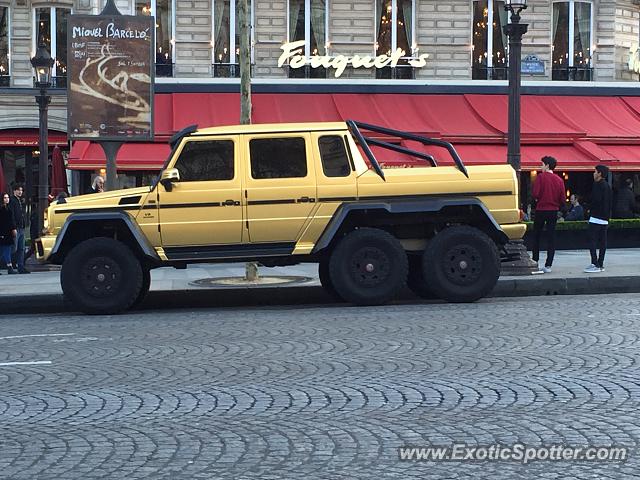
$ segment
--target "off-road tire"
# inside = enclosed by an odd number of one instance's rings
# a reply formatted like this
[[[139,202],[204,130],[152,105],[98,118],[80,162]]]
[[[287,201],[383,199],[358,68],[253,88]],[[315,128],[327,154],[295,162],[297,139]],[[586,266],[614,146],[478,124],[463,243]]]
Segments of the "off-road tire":
[[[139,261],[128,247],[122,243],[110,238],[100,237],[84,241],[73,248],[66,257],[63,263],[61,273],[61,284],[64,294],[74,308],[88,314],[117,314],[130,308],[138,297],[143,283],[143,272]]]
[[[146,267],[142,267],[142,277],[143,275],[142,285],[139,294],[134,302],[131,307],[132,309],[137,307],[144,301],[148,294],[150,288],[151,278],[150,270]]]
[[[381,305],[392,299],[405,285],[408,272],[408,265],[407,256],[400,242],[394,237],[385,231],[373,228],[360,228],[349,233],[338,243],[331,255],[329,265],[330,278],[336,290],[344,300],[359,305]]]
[[[438,297],[433,291],[429,285],[424,275],[423,260],[423,253],[416,254],[408,254],[408,262],[409,268],[408,272],[407,285],[410,290],[417,296],[429,300],[437,299]]]
[[[335,300],[342,301],[344,300],[339,294],[336,290],[331,279],[329,261],[329,257],[326,257],[319,260],[318,269],[319,279],[321,284],[326,293]]]
[[[432,291],[439,297],[450,302],[473,302],[489,294],[497,283],[500,273],[500,257],[495,243],[483,232],[473,227],[467,226],[453,226],[440,231],[429,243],[423,257],[423,271]]]

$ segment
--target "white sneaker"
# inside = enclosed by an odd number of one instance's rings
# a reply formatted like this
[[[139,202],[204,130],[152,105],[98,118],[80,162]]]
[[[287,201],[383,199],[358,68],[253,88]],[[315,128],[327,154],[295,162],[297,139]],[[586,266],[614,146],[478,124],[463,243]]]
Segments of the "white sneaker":
[[[550,273],[552,272],[552,268],[550,267],[545,266],[541,269],[542,271],[542,272],[546,273]]]
[[[604,270],[600,268],[593,264],[591,264],[586,268],[585,267],[584,272],[587,273],[599,273],[603,271]]]

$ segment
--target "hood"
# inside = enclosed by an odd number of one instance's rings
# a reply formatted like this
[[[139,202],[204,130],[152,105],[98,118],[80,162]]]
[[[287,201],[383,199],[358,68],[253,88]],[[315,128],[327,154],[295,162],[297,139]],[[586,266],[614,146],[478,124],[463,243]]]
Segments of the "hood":
[[[101,193],[94,193],[69,197],[65,199],[66,203],[52,202],[51,205],[55,207],[83,206],[96,205],[104,206],[111,205],[118,205],[121,199],[129,199],[134,200],[133,197],[143,197],[150,192],[151,187],[147,186],[143,187],[133,188],[119,190],[115,190]],[[131,201],[132,205],[140,202]]]

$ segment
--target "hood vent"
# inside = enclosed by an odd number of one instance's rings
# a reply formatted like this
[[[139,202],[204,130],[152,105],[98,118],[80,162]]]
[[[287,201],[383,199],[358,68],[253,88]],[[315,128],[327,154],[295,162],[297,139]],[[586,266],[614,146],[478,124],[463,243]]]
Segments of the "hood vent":
[[[121,198],[119,202],[119,205],[132,205],[137,204],[141,201],[141,196],[139,194],[138,196],[126,197]]]

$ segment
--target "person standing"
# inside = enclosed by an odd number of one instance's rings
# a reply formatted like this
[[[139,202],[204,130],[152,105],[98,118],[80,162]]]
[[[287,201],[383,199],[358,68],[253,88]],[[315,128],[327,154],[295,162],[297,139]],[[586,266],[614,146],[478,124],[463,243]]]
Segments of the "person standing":
[[[538,174],[533,186],[533,197],[537,202],[535,213],[534,222],[533,254],[532,258],[537,264],[539,261],[540,239],[546,224],[546,228],[548,240],[547,254],[545,265],[540,271],[550,274],[555,253],[555,229],[558,217],[558,212],[565,201],[565,192],[563,180],[553,172],[557,164],[557,160],[550,156],[546,156],[541,159],[542,163],[541,172]]]
[[[583,271],[586,273],[596,273],[605,271],[604,261],[607,243],[607,231],[612,205],[612,191],[608,182],[609,170],[607,166],[603,165],[596,166],[593,174],[594,180],[591,197],[591,211],[588,226],[590,245],[591,264]]]
[[[11,254],[17,233],[16,227],[11,209],[9,207],[10,197],[8,193],[2,193],[0,205],[0,260],[2,264],[7,270],[9,274],[19,273],[13,269],[11,262]]]
[[[26,217],[22,200],[23,190],[23,185],[20,183],[12,182],[12,188],[13,194],[10,200],[9,207],[12,212],[17,231],[17,235],[15,240],[14,253],[12,256],[13,263],[20,274],[26,274],[30,273],[25,267],[25,237]]]

